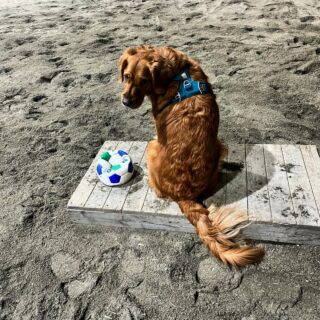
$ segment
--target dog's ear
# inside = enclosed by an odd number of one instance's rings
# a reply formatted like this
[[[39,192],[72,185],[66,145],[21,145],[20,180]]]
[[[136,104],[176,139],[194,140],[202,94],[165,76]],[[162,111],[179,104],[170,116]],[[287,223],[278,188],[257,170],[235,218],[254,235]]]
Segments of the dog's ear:
[[[123,82],[124,78],[123,73],[124,75],[124,71],[128,64],[128,55],[125,53],[124,52],[120,58],[119,63],[119,71],[120,75],[119,80],[120,83]]]
[[[152,82],[153,90],[156,94],[161,95],[165,93],[170,80],[167,73],[165,62],[160,60],[161,61],[155,61],[151,64],[149,68],[151,76]]]
[[[137,53],[137,48],[129,48],[124,51],[119,60],[119,74],[120,72],[119,82],[123,82],[124,78],[123,76],[125,68],[127,67],[128,63],[128,57]]]

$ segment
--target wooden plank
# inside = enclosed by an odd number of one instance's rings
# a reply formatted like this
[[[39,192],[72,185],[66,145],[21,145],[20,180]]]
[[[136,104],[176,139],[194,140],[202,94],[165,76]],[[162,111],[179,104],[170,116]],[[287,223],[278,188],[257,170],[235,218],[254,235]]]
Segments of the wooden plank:
[[[300,147],[306,168],[308,175],[309,180],[312,188],[314,197],[317,205],[318,212],[320,215],[320,158],[315,145],[300,145]]]
[[[133,225],[131,226],[136,226],[137,223],[141,223],[141,227],[144,229],[148,229],[168,231],[187,232],[195,233],[194,228],[189,222],[189,221],[184,218],[182,214],[178,216],[172,215],[164,215],[160,214],[158,215],[142,213],[137,213],[133,214],[127,214],[124,218],[128,224]]]
[[[89,168],[71,197],[68,203],[68,207],[83,207],[87,200],[90,195],[96,186],[96,181],[97,183],[96,176],[95,168],[99,157],[103,151],[103,150],[112,148],[117,146],[118,141],[106,141],[103,146],[99,151]]]
[[[142,209],[142,212],[150,213],[167,215],[182,216],[182,214],[179,207],[177,203],[165,198],[158,198],[152,188],[149,187],[145,199]]]
[[[165,201],[165,205],[160,206],[156,213],[158,214],[162,214],[174,216],[183,216],[183,214],[180,209],[177,203],[168,199],[161,199],[164,203]]]
[[[303,225],[289,225],[285,224],[265,223],[257,221],[252,223],[246,228],[242,230],[244,238],[249,239],[261,241],[267,241],[285,243],[299,244],[312,245],[320,245],[320,228],[318,227]]]
[[[162,215],[158,215],[142,213],[118,213],[108,212],[108,214],[103,214],[99,211],[89,211],[70,209],[69,211],[74,222],[86,224],[97,224],[109,226],[122,227],[127,227],[141,229],[162,230],[182,232],[195,233],[195,229],[182,215],[178,216]]]
[[[107,213],[99,211],[80,209],[76,210],[71,208],[69,211],[71,215],[71,218],[74,222],[78,223],[87,224],[94,224],[105,225],[109,226],[122,227],[126,226],[121,222],[123,218],[121,214],[122,213],[116,212],[115,213],[109,212]]]
[[[248,210],[249,220],[264,221],[271,222],[271,212],[270,208],[266,172],[263,145],[247,145],[246,148],[247,179],[247,190],[248,206]]]
[[[268,183],[269,197],[272,216],[272,221],[276,223],[292,224],[296,224],[296,216],[293,205],[291,197],[290,190],[288,182],[287,172],[283,170],[284,166],[284,161],[282,151],[280,145],[264,145],[264,151],[266,167],[266,171]]]
[[[97,181],[95,186],[92,192],[83,207],[86,208],[90,209],[91,208],[102,209],[105,202],[108,196],[111,191],[112,187],[105,185],[99,180],[100,181]]]
[[[126,214],[109,212],[108,214],[101,214],[101,212],[90,212],[79,210],[69,209],[72,220],[77,223],[88,224],[96,224],[117,227],[126,227],[138,229],[163,230],[187,233],[195,233],[195,229],[182,215],[179,217],[162,215],[156,216],[153,214],[138,213],[134,214]],[[320,228],[311,226],[303,226],[269,223],[265,223],[257,221],[250,224],[247,228],[243,229],[243,235],[245,238],[259,241],[269,241],[285,243],[290,243],[312,245],[320,245]]]
[[[142,212],[153,213],[161,212],[164,213],[168,210],[170,204],[168,199],[164,199],[158,198],[154,192],[151,188],[148,188],[148,191],[142,208]]]
[[[110,192],[105,203],[104,202],[103,208],[107,211],[111,211],[113,212],[120,211],[122,207],[128,192],[128,186],[127,184],[119,186],[113,187],[112,187]],[[137,157],[139,157],[139,155],[134,152],[133,156],[131,153],[131,151],[133,143],[132,141],[125,141],[120,143],[119,144],[117,148],[125,151],[129,154],[134,157],[133,161],[137,161]]]
[[[226,206],[234,207],[247,213],[247,192],[246,169],[246,155],[245,144],[240,145],[229,145],[228,148],[229,149],[228,156],[228,163],[234,167],[236,171],[227,171],[227,175],[226,196]]]
[[[104,185],[99,179],[96,175],[96,173],[95,169],[98,158],[96,158],[94,162],[95,162],[94,167],[94,174],[96,183],[92,191],[87,200],[83,206],[83,207],[90,208],[103,208],[103,206],[108,196],[111,191],[112,187]],[[108,150],[112,150],[117,149],[118,145],[119,145],[120,141],[109,141],[107,145],[106,142],[99,151],[98,156],[98,157],[104,152]]]
[[[139,175],[135,179],[135,180],[130,187],[129,191],[122,208],[122,212],[138,212],[142,211],[143,204],[148,190],[148,178],[147,169],[146,152],[146,148],[142,159],[140,163],[140,167],[138,170]]]
[[[302,155],[299,146],[295,145],[281,145],[285,163],[283,170],[286,170],[288,177],[289,184],[291,195],[296,216],[297,224],[302,225],[319,225],[319,215],[318,211],[310,183],[307,173]]]

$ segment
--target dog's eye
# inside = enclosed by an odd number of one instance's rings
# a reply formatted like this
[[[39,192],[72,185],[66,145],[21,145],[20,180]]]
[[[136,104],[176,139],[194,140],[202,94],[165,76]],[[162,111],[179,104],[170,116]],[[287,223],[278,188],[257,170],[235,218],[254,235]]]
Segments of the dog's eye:
[[[129,77],[128,75],[124,75],[123,78],[123,79],[125,82],[128,81]]]

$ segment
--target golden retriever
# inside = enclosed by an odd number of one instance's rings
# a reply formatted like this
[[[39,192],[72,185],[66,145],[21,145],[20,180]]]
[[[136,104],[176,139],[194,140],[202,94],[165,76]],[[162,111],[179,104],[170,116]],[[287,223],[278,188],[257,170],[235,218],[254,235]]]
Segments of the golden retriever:
[[[127,107],[135,109],[141,106],[146,95],[150,98],[157,132],[157,138],[148,144],[147,155],[149,178],[149,183],[158,197],[167,197],[177,202],[182,212],[194,226],[199,236],[212,253],[226,264],[243,267],[248,264],[260,262],[264,255],[264,248],[241,245],[234,240],[240,230],[239,225],[246,220],[245,216],[238,210],[232,208],[211,206],[207,209],[199,199],[212,191],[218,180],[218,171],[227,150],[218,139],[219,111],[214,94],[206,76],[198,62],[178,50],[168,47],[155,48],[143,46],[125,50],[120,59],[119,65],[120,73],[120,81],[124,83],[124,89],[122,93],[122,104]],[[179,82],[172,79],[188,65],[192,80],[205,82],[209,89],[208,93],[195,95],[176,103],[167,105],[177,93]]]

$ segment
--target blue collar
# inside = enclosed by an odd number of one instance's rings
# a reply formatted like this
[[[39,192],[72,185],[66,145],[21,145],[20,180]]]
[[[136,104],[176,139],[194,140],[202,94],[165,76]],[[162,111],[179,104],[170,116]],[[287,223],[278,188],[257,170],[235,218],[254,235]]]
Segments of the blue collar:
[[[212,90],[209,85],[205,82],[192,80],[189,70],[190,66],[188,65],[182,69],[174,78],[173,81],[179,81],[179,86],[178,91],[175,97],[170,100],[164,107],[162,107],[160,111],[161,111],[168,106],[182,101],[183,100],[193,96],[198,95],[212,93]]]

